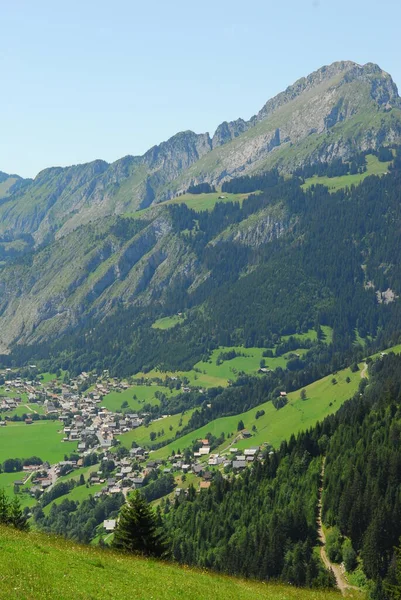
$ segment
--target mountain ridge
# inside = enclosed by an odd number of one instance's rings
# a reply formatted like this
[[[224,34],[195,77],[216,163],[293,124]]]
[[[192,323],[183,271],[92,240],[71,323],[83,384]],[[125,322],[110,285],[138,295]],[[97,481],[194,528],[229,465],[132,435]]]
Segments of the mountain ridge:
[[[126,156],[111,163],[98,159],[88,163],[66,167],[51,167],[40,172],[34,180],[22,180],[15,191],[3,198],[0,208],[0,236],[16,239],[22,235],[32,234],[35,246],[67,234],[80,225],[108,215],[132,212],[171,198],[183,192],[191,185],[206,182],[218,185],[233,177],[274,167],[285,172],[306,164],[340,157],[346,158],[359,151],[401,141],[401,103],[396,85],[388,74],[372,63],[362,66],[350,61],[341,61],[323,67],[300,79],[270,100],[248,121],[241,119],[221,123],[213,134],[188,131],[180,132],[158,145],[152,147],[142,156]]]

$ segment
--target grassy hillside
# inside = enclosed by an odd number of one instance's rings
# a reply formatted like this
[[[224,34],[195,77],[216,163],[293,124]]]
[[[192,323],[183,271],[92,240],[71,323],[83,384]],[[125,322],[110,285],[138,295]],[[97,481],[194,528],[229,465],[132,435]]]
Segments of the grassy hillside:
[[[264,348],[236,346],[222,346],[212,352],[208,360],[202,360],[195,364],[191,371],[169,372],[160,372],[156,368],[147,373],[138,373],[136,377],[157,377],[174,376],[188,379],[189,385],[207,388],[217,386],[227,387],[229,380],[235,380],[241,372],[251,375],[255,375],[259,372],[260,362],[263,357]],[[266,358],[266,368],[273,370],[279,367],[286,368],[291,351],[282,356]],[[301,342],[307,339],[316,341],[316,331],[312,329],[305,333],[283,336],[281,340],[286,341],[292,336]],[[175,317],[165,317],[155,322],[152,327],[157,327],[162,322],[164,330],[175,325]],[[230,360],[223,360],[217,365],[217,360],[220,354],[229,352],[233,350],[240,355]],[[322,326],[325,343],[331,343],[333,330],[328,326]],[[292,351],[301,355],[308,350],[302,349]],[[165,393],[167,388],[162,388]],[[272,348],[273,354],[276,349]]]
[[[38,599],[45,600],[104,600],[108,599],[119,600],[148,600],[152,598],[159,600],[214,600],[218,598],[227,598],[249,600],[336,600],[341,596],[335,591],[300,590],[293,587],[261,583],[233,578],[194,569],[182,568],[172,564],[126,556],[88,546],[81,546],[53,537],[35,533],[24,534],[11,529],[0,527],[0,536],[2,551],[2,564],[0,598],[6,600]]]
[[[123,446],[130,448],[133,441],[142,446],[150,444],[150,435],[152,432],[159,434],[155,439],[154,443],[162,442],[175,437],[176,431],[187,424],[193,412],[193,409],[181,413],[173,415],[153,421],[147,427],[143,425],[126,433],[122,434],[119,438]]]
[[[192,445],[192,441],[204,438],[209,432],[218,437],[222,432],[227,436],[234,434],[218,450],[223,451],[234,442],[236,448],[242,449],[260,445],[266,442],[277,448],[282,441],[297,433],[310,427],[327,416],[337,411],[343,403],[353,395],[358,388],[361,375],[360,371],[353,374],[349,368],[335,374],[336,384],[332,383],[333,375],[328,376],[305,387],[306,393],[306,400],[300,399],[300,390],[288,394],[288,404],[278,411],[271,402],[264,403],[244,413],[218,419],[182,437],[152,453],[152,458],[165,458],[178,449],[182,450]],[[250,438],[236,441],[238,421],[244,421],[245,428],[251,431],[255,424],[256,430]],[[255,419],[256,411],[264,410],[265,414],[261,418]],[[351,380],[348,384],[347,377]]]
[[[101,405],[113,411],[126,410],[130,409],[135,412],[143,409],[143,405],[148,403],[152,405],[158,405],[159,401],[155,396],[155,392],[159,391],[169,396],[179,393],[175,390],[171,391],[167,388],[163,386],[153,385],[136,385],[122,391],[113,391],[106,395],[102,400]],[[128,402],[128,407],[123,408],[121,406],[124,402]]]

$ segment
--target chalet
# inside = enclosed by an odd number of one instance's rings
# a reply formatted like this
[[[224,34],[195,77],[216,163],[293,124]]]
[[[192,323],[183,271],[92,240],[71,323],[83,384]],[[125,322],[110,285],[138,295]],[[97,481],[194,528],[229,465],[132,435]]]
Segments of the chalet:
[[[193,465],[192,468],[192,472],[196,475],[201,476],[204,471],[204,466],[199,464],[200,465]]]
[[[132,478],[133,486],[137,489],[143,486],[144,478],[142,477],[134,477],[136,478]]]
[[[105,530],[110,532],[115,530],[117,522],[116,519],[105,519],[107,520],[103,521],[103,526],[105,529]]]
[[[246,468],[246,464],[247,464],[245,460],[234,460],[232,464],[233,469],[238,470]]]
[[[201,481],[199,485],[199,489],[202,490],[209,489],[211,485],[211,482],[209,481]]]
[[[242,432],[242,437],[245,438],[250,438],[252,436],[251,432],[247,431],[249,430],[244,429]]]

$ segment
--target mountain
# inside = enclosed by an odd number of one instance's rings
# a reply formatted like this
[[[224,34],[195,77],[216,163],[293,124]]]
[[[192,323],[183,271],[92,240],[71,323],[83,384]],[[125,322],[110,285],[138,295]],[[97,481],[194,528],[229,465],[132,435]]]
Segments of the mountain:
[[[330,160],[340,157],[346,159],[358,152],[401,141],[401,102],[396,86],[389,75],[372,63],[362,66],[344,60],[322,68],[300,80],[266,103],[262,109],[248,121],[240,120],[220,124],[214,135],[183,132],[152,148],[142,156],[127,156],[111,164],[98,160],[88,164],[64,168],[51,168],[43,171],[32,181],[27,181],[7,196],[0,206],[0,236],[16,239],[23,235],[32,235],[32,245],[37,246],[51,239],[65,235],[80,225],[106,216],[132,212],[171,198],[187,189],[189,185],[204,182],[219,184],[240,174],[253,173],[277,166],[280,170],[288,172],[306,164]]]
[[[208,134],[180,133],[140,157],[126,157],[110,165],[100,160],[84,165],[44,170],[33,180],[16,179],[0,202],[0,326],[2,331],[0,351],[17,353],[15,360],[68,356],[68,369],[78,369],[83,360],[90,370],[93,357],[127,374],[159,363],[170,368],[190,367],[215,345],[245,344],[265,346],[273,337],[313,326],[318,322],[329,325],[350,344],[355,334],[375,336],[384,322],[393,319],[401,292],[401,277],[393,256],[399,240],[396,222],[399,164],[397,141],[401,141],[401,101],[392,78],[373,63],[363,66],[341,61],[305,77],[268,102],[253,119],[220,124],[212,138]],[[368,174],[383,174],[393,169],[385,178],[363,183],[355,190],[317,192],[303,183],[321,175],[327,185],[335,174],[345,176],[345,185],[361,181]],[[204,196],[211,210],[200,212],[202,197],[180,195],[169,201],[159,202],[185,190],[189,184],[203,181],[223,186],[223,203],[217,203],[221,192]],[[188,315],[185,325],[163,333],[150,327],[157,318],[183,311]],[[371,190],[383,198],[380,210]],[[332,244],[336,242],[339,256],[332,258]],[[84,335],[87,342],[83,348],[76,336]],[[2,175],[3,185],[15,177]]]
[[[388,152],[393,161],[382,163],[374,156],[368,157],[376,169],[392,169],[384,176],[369,176],[357,187],[344,187],[365,173],[342,175],[343,189],[334,194],[321,186],[307,188],[303,176],[281,177],[275,172],[267,175],[233,179],[230,185],[242,189],[247,185],[250,194],[230,194],[235,202],[217,202],[212,210],[196,210],[197,195],[192,198],[195,209],[188,207],[186,197],[151,207],[138,213],[104,218],[78,228],[66,235],[3,266],[0,281],[0,319],[2,352],[12,351],[16,364],[52,357],[56,364],[70,370],[110,368],[119,374],[129,375],[144,368],[159,365],[167,369],[189,369],[214,347],[241,345],[267,347],[274,343],[274,337],[307,330],[319,323],[334,328],[334,340],[339,350],[351,347],[358,338],[375,337],[397,324],[401,286],[400,263],[394,258],[400,243],[399,227],[400,151],[398,147]],[[151,327],[156,319],[184,311],[187,318],[181,325],[162,332]],[[330,173],[335,169],[367,169],[367,156],[361,154],[350,163],[329,163],[320,167]],[[321,177],[326,183],[342,178]]]

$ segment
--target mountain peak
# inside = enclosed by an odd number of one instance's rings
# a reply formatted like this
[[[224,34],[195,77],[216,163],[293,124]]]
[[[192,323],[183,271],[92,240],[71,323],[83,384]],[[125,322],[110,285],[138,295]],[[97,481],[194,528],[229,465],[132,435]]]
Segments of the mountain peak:
[[[352,61],[338,61],[328,65],[323,66],[318,69],[307,76],[299,79],[285,90],[269,100],[252,120],[259,121],[266,118],[271,115],[274,111],[305,93],[324,84],[335,87],[346,83],[350,83],[357,80],[363,80],[372,84],[372,88],[371,97],[380,104],[385,104],[389,102],[393,105],[399,105],[399,101],[398,90],[390,75],[384,71],[376,63],[369,63],[362,65]],[[381,93],[376,93],[379,87]],[[380,80],[382,85],[377,85]]]

